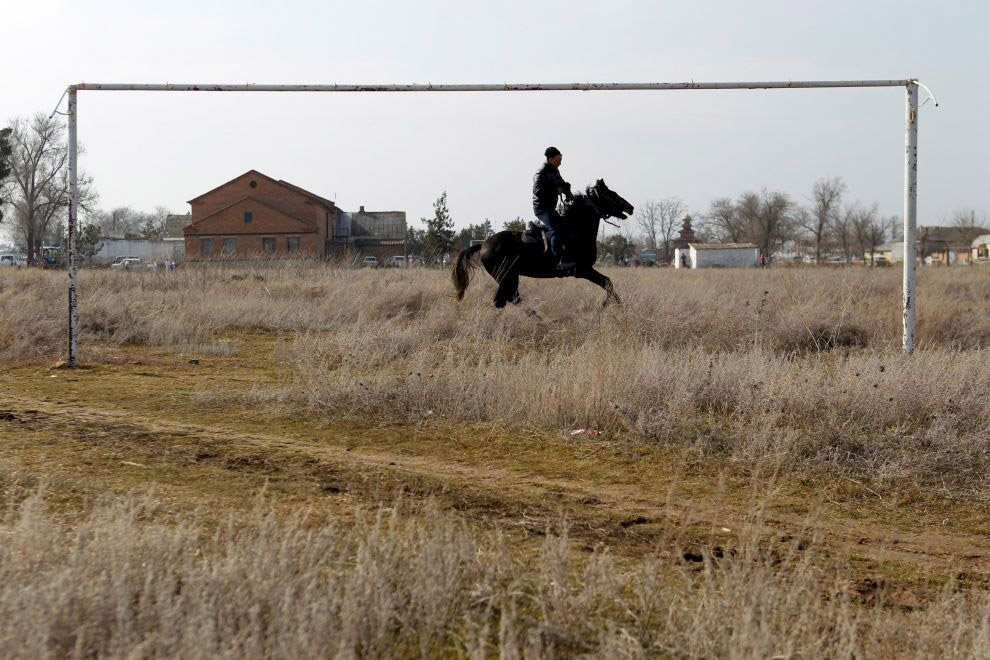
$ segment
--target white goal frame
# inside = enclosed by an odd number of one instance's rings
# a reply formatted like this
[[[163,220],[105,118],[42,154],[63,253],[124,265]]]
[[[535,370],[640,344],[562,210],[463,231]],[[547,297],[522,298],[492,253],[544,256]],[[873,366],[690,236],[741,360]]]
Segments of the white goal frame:
[[[903,222],[903,303],[902,307],[903,351],[908,355],[914,350],[916,317],[915,255],[916,241],[918,101],[920,84],[916,78],[898,80],[790,81],[753,82],[617,83],[511,84],[389,84],[385,85],[331,84],[168,84],[82,83],[70,85],[65,92],[68,96],[69,199],[68,238],[68,333],[69,337],[68,362],[70,367],[78,366],[77,243],[78,91],[234,92],[443,92],[598,91],[640,90],[655,91],[692,90],[851,88],[902,87],[906,89]]]

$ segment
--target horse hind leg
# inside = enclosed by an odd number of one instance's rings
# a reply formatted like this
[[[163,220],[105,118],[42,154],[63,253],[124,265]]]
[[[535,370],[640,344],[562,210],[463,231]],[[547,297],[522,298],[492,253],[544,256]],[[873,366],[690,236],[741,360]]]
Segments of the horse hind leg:
[[[504,308],[507,303],[518,304],[521,300],[518,290],[519,278],[518,274],[508,274],[501,278],[493,301],[496,308]]]

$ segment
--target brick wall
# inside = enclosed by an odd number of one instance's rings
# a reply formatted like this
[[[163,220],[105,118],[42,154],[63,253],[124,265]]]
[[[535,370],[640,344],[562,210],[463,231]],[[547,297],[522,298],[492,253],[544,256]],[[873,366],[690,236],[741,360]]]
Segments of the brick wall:
[[[191,261],[210,260],[271,258],[275,259],[294,258],[322,258],[324,254],[322,240],[316,232],[307,234],[205,234],[185,237],[186,260]],[[223,239],[236,239],[236,252],[232,255],[223,254]],[[201,249],[204,240],[213,240],[213,256],[202,256]],[[299,251],[289,252],[287,240],[291,237],[299,239]],[[264,252],[264,238],[275,239],[275,252]]]
[[[254,171],[251,171],[191,201],[191,227],[185,234],[186,260],[264,258],[321,258],[325,256],[325,244],[328,226],[331,230],[336,220],[336,211],[306,194]],[[233,257],[223,254],[223,242],[225,238],[236,239],[236,253]],[[213,239],[214,253],[212,257],[202,255],[203,239]],[[287,246],[289,237],[299,237],[299,253],[290,253]],[[275,238],[275,251],[270,253],[263,250],[264,238]],[[245,213],[250,212],[252,221],[246,222]]]

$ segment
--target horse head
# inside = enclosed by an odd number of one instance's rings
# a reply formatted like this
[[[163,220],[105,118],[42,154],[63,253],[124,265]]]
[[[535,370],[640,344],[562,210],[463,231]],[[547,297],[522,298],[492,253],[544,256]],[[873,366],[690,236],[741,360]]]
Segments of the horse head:
[[[607,187],[603,179],[598,179],[593,186],[588,186],[586,190],[586,195],[603,215],[603,217],[613,217],[619,219],[627,219],[634,211],[634,207],[626,200],[618,194]]]

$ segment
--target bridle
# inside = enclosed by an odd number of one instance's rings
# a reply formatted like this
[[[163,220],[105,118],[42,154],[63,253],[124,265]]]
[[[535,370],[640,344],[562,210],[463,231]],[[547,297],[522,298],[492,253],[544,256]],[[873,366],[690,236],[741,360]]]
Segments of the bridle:
[[[608,218],[612,217],[611,213],[603,211],[596,201],[599,195],[598,191],[594,188],[590,188],[586,193],[585,198],[599,216],[599,219],[607,224],[620,228],[620,226],[615,223],[610,221]]]

